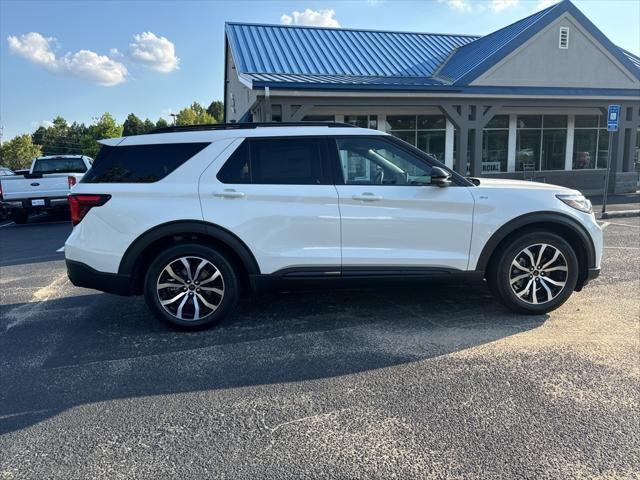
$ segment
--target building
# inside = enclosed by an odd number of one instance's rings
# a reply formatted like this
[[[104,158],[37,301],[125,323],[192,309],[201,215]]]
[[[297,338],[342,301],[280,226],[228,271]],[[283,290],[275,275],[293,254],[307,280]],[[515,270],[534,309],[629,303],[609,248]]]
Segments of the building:
[[[622,192],[635,191],[639,183],[636,165],[640,136],[640,58],[616,46],[568,0],[563,1],[486,36],[414,33],[232,23],[226,24],[225,115],[227,121],[275,121],[334,120],[387,131],[430,153],[458,172],[472,175],[535,180],[578,188],[587,193],[602,192],[609,149],[611,145],[611,173],[609,191]],[[606,111],[608,104],[621,104],[620,131],[610,136],[606,128]]]

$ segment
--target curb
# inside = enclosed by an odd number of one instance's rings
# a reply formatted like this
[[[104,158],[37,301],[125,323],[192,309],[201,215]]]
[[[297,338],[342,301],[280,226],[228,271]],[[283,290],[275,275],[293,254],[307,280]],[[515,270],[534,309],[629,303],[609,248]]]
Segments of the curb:
[[[628,210],[624,211],[618,211],[608,212],[602,213],[600,217],[602,219],[617,218],[623,218],[640,216],[640,210]]]

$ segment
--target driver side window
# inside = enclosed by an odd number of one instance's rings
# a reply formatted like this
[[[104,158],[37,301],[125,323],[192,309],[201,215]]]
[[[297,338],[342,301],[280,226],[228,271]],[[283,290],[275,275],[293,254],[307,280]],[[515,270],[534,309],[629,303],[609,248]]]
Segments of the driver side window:
[[[368,137],[358,138],[337,138],[337,144],[344,185],[426,185],[431,183],[431,167],[421,159],[397,147],[392,143],[380,138]]]

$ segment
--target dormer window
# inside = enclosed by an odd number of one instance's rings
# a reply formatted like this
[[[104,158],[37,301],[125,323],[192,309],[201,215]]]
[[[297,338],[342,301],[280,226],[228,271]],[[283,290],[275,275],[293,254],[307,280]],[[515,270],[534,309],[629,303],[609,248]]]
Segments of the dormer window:
[[[569,45],[569,28],[567,27],[560,27],[559,34],[559,48],[562,49],[568,49]]]

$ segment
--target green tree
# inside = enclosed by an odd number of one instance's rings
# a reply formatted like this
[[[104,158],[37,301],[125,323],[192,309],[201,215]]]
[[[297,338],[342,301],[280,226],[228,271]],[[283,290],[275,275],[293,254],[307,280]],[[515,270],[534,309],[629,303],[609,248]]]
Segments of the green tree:
[[[216,100],[211,103],[207,109],[207,112],[215,119],[216,123],[220,123],[223,121],[224,113],[224,105],[222,101]]]
[[[147,133],[155,129],[155,125],[148,117],[144,122],[144,133]]]
[[[128,136],[139,135],[145,133],[145,127],[143,121],[133,113],[130,113],[123,124],[123,129],[122,136]]]
[[[197,114],[190,108],[185,108],[180,111],[175,119],[176,124],[180,126],[188,125],[192,125],[196,124]]]
[[[51,125],[47,127],[39,127],[33,135],[32,138],[33,143],[37,144],[42,146],[42,150],[45,155],[50,155],[76,153],[78,148],[77,139],[72,138],[72,133],[71,128],[67,121],[58,115],[53,121]]]
[[[16,170],[30,167],[32,160],[42,154],[42,147],[33,143],[31,135],[27,134],[23,134],[15,137],[11,140],[7,142],[0,147],[0,163],[9,168]]]
[[[90,130],[96,140],[100,139],[113,138],[122,136],[122,126],[117,123],[113,116],[109,113],[105,112],[94,125],[90,126]]]
[[[155,128],[163,128],[168,127],[168,122],[163,118],[159,118],[155,125]]]

